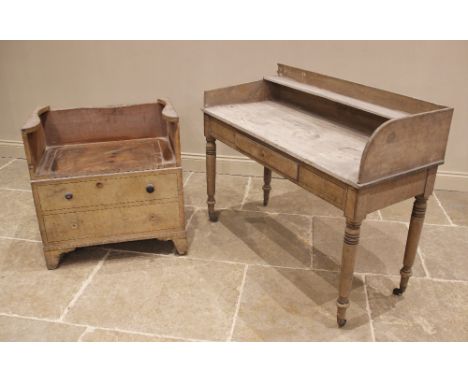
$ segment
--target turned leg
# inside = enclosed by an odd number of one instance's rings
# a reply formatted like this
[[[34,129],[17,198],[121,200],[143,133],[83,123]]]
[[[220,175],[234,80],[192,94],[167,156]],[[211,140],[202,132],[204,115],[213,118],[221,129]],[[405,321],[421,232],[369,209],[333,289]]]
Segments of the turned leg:
[[[420,195],[415,198],[408,232],[404,256],[403,266],[400,272],[401,276],[400,287],[393,290],[393,294],[398,295],[402,295],[406,289],[409,279],[412,274],[412,268],[417,252],[418,244],[423,226],[427,203],[427,197]]]
[[[346,224],[343,247],[342,251],[341,270],[339,284],[339,296],[337,300],[337,322],[339,327],[343,327],[346,323],[346,311],[349,306],[349,297],[352,285],[355,262],[360,233],[360,229],[361,221],[354,221],[347,219]]]
[[[263,205],[266,206],[268,205],[269,197],[271,189],[271,181],[272,173],[270,169],[266,167],[264,167],[264,179],[263,192],[264,194]]]
[[[185,255],[187,251],[188,247],[187,239],[185,237],[183,238],[172,239],[176,250],[179,255]]]
[[[216,221],[216,216],[214,208],[215,206],[215,197],[214,199],[215,191],[216,169],[216,147],[215,138],[211,137],[206,137],[206,165],[207,187],[207,193],[208,197],[207,200],[209,219],[212,221]]]

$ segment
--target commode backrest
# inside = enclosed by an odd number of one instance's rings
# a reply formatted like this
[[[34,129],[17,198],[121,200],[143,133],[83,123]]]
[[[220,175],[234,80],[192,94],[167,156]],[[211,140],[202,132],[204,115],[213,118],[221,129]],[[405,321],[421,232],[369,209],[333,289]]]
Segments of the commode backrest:
[[[40,117],[44,128],[47,146],[96,142],[123,140],[168,136],[166,126],[161,116],[163,105],[156,103],[138,105],[109,107],[105,108],[86,108],[59,110],[53,110],[43,113]]]

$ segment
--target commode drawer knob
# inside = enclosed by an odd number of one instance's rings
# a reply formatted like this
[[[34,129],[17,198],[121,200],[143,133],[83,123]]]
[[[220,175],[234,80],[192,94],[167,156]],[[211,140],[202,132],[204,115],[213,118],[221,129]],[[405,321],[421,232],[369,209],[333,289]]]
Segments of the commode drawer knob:
[[[73,198],[73,194],[71,193],[66,193],[65,195],[65,199],[70,200]]]
[[[153,184],[148,184],[146,187],[147,194],[148,193],[152,193],[156,190],[155,189]]]

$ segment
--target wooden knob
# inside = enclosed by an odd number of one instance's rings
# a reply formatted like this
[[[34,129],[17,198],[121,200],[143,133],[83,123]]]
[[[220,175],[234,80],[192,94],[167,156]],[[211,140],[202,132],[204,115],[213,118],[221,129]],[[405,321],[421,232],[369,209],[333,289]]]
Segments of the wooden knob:
[[[65,199],[70,200],[73,198],[73,194],[71,193],[66,193],[65,195]]]
[[[154,185],[152,184],[148,184],[146,187],[146,191],[149,193],[153,193],[155,190]]]
[[[96,185],[97,188],[103,188],[103,186],[104,186],[102,182],[97,182]]]

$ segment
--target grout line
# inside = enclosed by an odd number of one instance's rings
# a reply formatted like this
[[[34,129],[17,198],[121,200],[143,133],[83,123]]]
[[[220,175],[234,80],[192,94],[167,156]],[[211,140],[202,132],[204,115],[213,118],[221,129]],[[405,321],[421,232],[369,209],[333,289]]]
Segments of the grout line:
[[[11,160],[5,164],[1,166],[0,165],[0,170],[4,169],[5,168],[15,161],[16,160],[15,158]]]
[[[159,256],[162,258],[174,258],[170,252],[166,254],[155,253],[147,252],[137,251],[126,249],[124,249],[109,247],[105,244],[101,247],[108,251],[114,253],[114,252],[125,253],[133,254],[148,255]],[[178,259],[183,259],[187,258],[187,256],[179,256]]]
[[[86,333],[87,329],[92,330],[97,330],[114,331],[122,333],[133,334],[166,339],[172,339],[185,341],[200,342],[205,342],[210,340],[195,339],[193,338],[178,337],[180,336],[163,335],[152,333],[115,328],[97,326],[93,326],[85,324],[76,323],[68,322],[63,322],[56,319],[41,318],[37,317],[31,316],[20,315],[12,313],[4,313],[0,312],[0,316],[32,320],[59,324],[77,327],[84,328]],[[84,335],[85,333],[81,333],[80,337]]]
[[[434,277],[420,276],[412,275],[410,279],[428,280],[440,282],[448,282],[457,283],[468,284],[468,280],[443,279]],[[367,276],[382,277],[395,278],[399,278],[400,276],[396,274],[385,274],[381,273],[363,272],[354,272],[354,275]],[[321,269],[315,269],[313,270],[322,271],[334,272],[338,273],[338,271],[333,271]]]
[[[187,231],[193,219],[195,214],[198,212],[199,208],[197,207],[195,207],[192,213],[189,218],[188,218],[185,226],[185,230]]]
[[[468,284],[468,280],[462,280],[448,279],[444,279],[433,277],[431,277],[427,279],[438,282],[446,282],[451,283],[449,282],[455,283]],[[417,277],[416,275],[416,278],[420,278],[421,280],[421,277]]]
[[[377,212],[380,219],[381,221],[385,220],[383,218],[382,212],[381,214],[381,210],[378,210]]]
[[[383,219],[383,215],[382,218],[382,220],[378,219],[367,218],[362,222],[368,222],[366,221],[375,222],[381,222],[390,223],[397,224],[395,223],[406,225],[408,224],[408,222],[396,220],[387,219]]]
[[[61,315],[58,320],[59,322],[63,322],[64,318],[68,314],[69,310],[73,307],[77,300],[80,298],[84,291],[91,282],[95,275],[101,268],[103,264],[109,255],[111,251],[107,251],[107,252],[94,268],[85,280],[78,291],[66,307]]]
[[[114,331],[122,333],[139,335],[157,338],[178,340],[196,342],[205,342],[210,340],[195,339],[193,338],[188,338],[176,336],[167,335],[163,335],[152,333],[137,331],[122,329],[113,328],[107,327],[92,326],[93,330],[99,330]]]
[[[240,210],[242,211],[245,203],[247,199],[251,186],[252,179],[253,178],[249,177],[247,183],[245,187],[245,192],[240,206]]]
[[[446,217],[450,224],[450,226],[456,226],[453,222],[448,214],[440,201],[436,195],[436,194],[434,191],[433,196],[434,198],[442,210],[445,216]]]
[[[363,276],[364,286],[364,290],[366,302],[366,308],[368,315],[370,328],[372,341],[375,342],[376,340],[375,333],[372,316],[369,300],[369,297],[367,288],[367,284],[366,275]]]
[[[192,259],[199,261],[204,261],[209,262],[211,261],[223,263],[236,265],[251,266],[256,266],[270,268],[290,269],[293,270],[312,270],[311,268],[307,267],[294,267],[277,265],[254,263],[245,263],[228,260],[209,259],[205,259],[197,257],[190,257]],[[186,257],[186,259],[189,259],[189,257]],[[337,272],[335,271],[329,271],[332,272]]]
[[[431,278],[430,272],[429,271],[426,265],[425,260],[423,256],[423,254],[419,246],[419,244],[417,250],[417,255],[418,255],[423,269],[425,273],[427,278]]]
[[[203,209],[207,210],[207,208],[206,204],[202,206],[195,205],[184,203],[184,207],[187,208],[199,209]],[[217,210],[219,209],[218,207]]]
[[[85,328],[88,326],[84,324],[80,324],[65,322],[61,322],[57,320],[59,319],[42,318],[31,316],[15,314],[16,313],[10,313],[0,312],[0,316],[3,316],[15,318],[27,319],[36,321],[40,321],[52,323],[59,323],[65,325],[81,327]]]
[[[32,192],[32,190],[22,189],[11,188],[5,187],[0,187],[0,190],[12,191],[27,192]]]
[[[332,270],[320,268],[312,268],[309,270],[320,272],[326,272],[340,274],[340,269],[336,270]],[[353,272],[353,275],[361,275],[361,276],[365,275],[365,273]],[[377,275],[381,275],[379,274],[374,274]]]
[[[313,216],[311,216],[310,219],[310,224],[309,229],[310,227],[309,236],[309,254],[310,258],[309,267],[311,270],[313,267],[313,245],[314,247],[313,240]]]
[[[427,226],[431,226],[448,227],[458,227],[458,226],[454,224],[454,225],[443,224],[429,223],[422,223]]]
[[[317,217],[323,217],[321,216],[308,215],[304,214],[290,213],[279,212],[263,210],[256,210],[252,209],[246,210],[242,210],[234,208],[232,208],[232,210],[237,211],[247,212],[262,213],[270,215],[284,215],[291,216],[310,217],[312,216]],[[325,216],[328,217],[330,216]]]
[[[254,266],[276,268],[284,269],[301,270],[312,270],[325,271],[337,273],[337,271],[333,271],[318,269],[312,269],[309,267],[295,267],[276,265],[265,264],[255,263],[244,263],[230,260],[214,259],[207,259],[194,256],[179,256],[175,257],[170,254],[166,254],[147,252],[136,251],[125,249],[119,249],[106,247],[102,247],[108,250],[115,252],[138,254],[152,256],[157,256],[162,259],[171,260],[192,260],[206,262],[212,262],[228,264],[234,265],[249,266]]]
[[[166,254],[146,252],[136,251],[125,249],[119,249],[104,247],[109,250],[114,252],[118,252],[136,254],[146,255],[151,256],[157,256],[162,259],[171,260],[193,260],[205,262],[213,262],[245,266],[249,264],[238,262],[228,260],[206,259],[190,256],[179,256],[175,257],[170,254]],[[256,265],[258,264],[253,264]]]
[[[183,183],[183,187],[185,187],[187,184],[189,180],[192,176],[194,173],[195,172],[190,172],[190,173],[187,177]]]
[[[242,279],[239,291],[239,295],[236,306],[231,327],[227,341],[232,341],[232,339],[234,332],[237,319],[240,308],[242,296],[245,284],[247,271],[248,269],[248,265],[245,265]]]
[[[208,340],[188,338],[176,336],[165,335],[161,335],[153,333],[129,330],[106,327],[92,326],[87,326],[86,330],[82,334],[78,340],[80,343],[85,334],[94,332],[96,330],[112,331],[121,333],[138,335],[155,338],[168,339],[196,342],[203,342]]]
[[[23,241],[37,243],[41,243],[41,241],[39,240],[27,239],[14,237],[4,236],[0,236],[0,239],[15,240],[19,241]]]
[[[77,342],[82,342],[83,339],[86,334],[94,332],[95,328],[90,326],[87,326],[85,330],[83,332],[79,337],[77,340]]]

